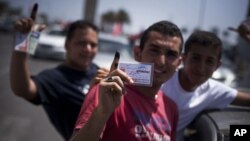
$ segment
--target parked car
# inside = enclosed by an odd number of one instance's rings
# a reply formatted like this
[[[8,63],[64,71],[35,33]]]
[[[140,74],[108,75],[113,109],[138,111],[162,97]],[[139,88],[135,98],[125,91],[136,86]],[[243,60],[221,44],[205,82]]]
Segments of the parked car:
[[[227,85],[232,87],[236,87],[237,86],[236,81],[236,76],[233,72],[233,71],[228,68],[228,67],[221,65],[223,66],[221,66],[213,73],[212,78],[221,82]]]
[[[127,38],[123,36],[115,36],[111,34],[107,33],[101,33],[103,32],[99,33],[99,42],[98,46],[99,50],[94,60],[95,63],[101,67],[109,68],[113,59],[116,50],[120,53],[120,60],[123,62],[129,62],[133,61],[132,49],[129,45],[129,42]],[[65,38],[66,34],[64,30],[53,29],[55,30],[50,30],[49,32],[41,34],[37,48],[35,52],[35,57],[51,59],[55,59],[64,60],[66,52],[64,47],[66,36]]]
[[[232,66],[232,64],[223,54],[222,59],[222,65],[213,73],[212,78],[221,82],[227,85],[227,86],[234,87],[234,88],[237,87],[236,76],[234,72],[230,69]]]
[[[38,45],[35,52],[34,57],[50,59],[54,59],[63,60],[65,59],[65,51],[64,44],[65,46],[66,33],[64,30],[58,29],[53,29],[47,32],[42,32],[39,39]]]
[[[94,62],[98,65],[102,67],[109,68],[113,60],[115,52],[118,51],[120,54],[120,62],[134,62],[133,56],[132,49],[129,45],[129,42],[127,38],[122,36],[115,36],[111,34],[105,33],[99,33],[99,51],[96,56],[94,60]]]
[[[229,106],[229,107],[223,110],[216,110],[204,111],[203,113],[196,117],[196,118],[189,126],[186,130],[186,141],[230,141],[230,125],[250,125],[250,108],[243,107],[237,106]]]

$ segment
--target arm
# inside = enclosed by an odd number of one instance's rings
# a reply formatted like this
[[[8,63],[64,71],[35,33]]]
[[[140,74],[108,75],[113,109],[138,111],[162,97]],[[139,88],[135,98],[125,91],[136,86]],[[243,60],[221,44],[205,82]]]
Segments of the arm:
[[[243,21],[241,23],[238,27],[239,28],[235,28],[229,27],[229,31],[230,30],[237,32],[240,36],[242,38],[248,42],[249,44],[250,42],[250,18],[248,18]]]
[[[129,77],[122,71],[118,69],[110,73],[108,78],[101,80],[100,84],[99,85],[99,90],[93,95],[98,95],[98,102],[97,107],[93,110],[92,114],[88,120],[85,123],[81,129],[75,132],[72,137],[70,141],[80,141],[84,139],[84,141],[98,141],[101,136],[103,130],[107,121],[114,111],[116,107],[118,107],[121,101],[122,97],[122,96],[125,92],[124,82],[131,83],[134,81]],[[80,116],[78,120],[79,121],[84,118],[84,111]],[[87,98],[86,100],[85,98],[84,104],[88,103],[87,102],[91,101],[93,102],[94,101],[89,99],[86,103]],[[92,91],[87,95],[90,96],[91,92]]]
[[[84,127],[77,131],[73,133],[72,137],[70,141],[82,141],[84,138],[84,141],[98,141],[101,135],[103,129],[109,117],[109,115],[102,112],[103,111],[99,108],[96,108],[93,112],[87,123],[84,126]]]
[[[250,43],[250,25],[248,25],[249,23],[248,24],[243,22],[238,28],[238,31],[239,35],[249,43]]]
[[[29,100],[33,99],[36,97],[36,93],[37,89],[35,84],[33,80],[30,77],[29,69],[28,64],[28,55],[25,51],[21,51],[22,50],[27,48],[27,42],[21,43],[23,44],[17,43],[16,42],[16,40],[17,36],[15,36],[14,41],[14,43],[20,45],[20,51],[18,51],[17,52],[15,48],[12,53],[10,68],[10,80],[11,88],[15,94]],[[26,35],[32,30],[36,16],[38,5],[34,4],[31,14],[30,18],[23,19],[19,20],[15,23],[15,31],[16,31],[15,35],[18,35],[16,34]],[[45,28],[45,25],[39,25],[36,30],[41,31]]]
[[[28,57],[26,53],[19,52],[15,51],[13,51],[11,60],[10,69],[10,82],[12,91],[18,96],[22,97],[29,100],[34,99],[36,95],[35,95],[37,90],[34,82],[30,77],[30,75],[28,67],[27,57]]]
[[[238,92],[236,97],[232,103],[230,104],[234,105],[241,106],[246,106],[250,107],[250,94],[249,93],[239,92]]]

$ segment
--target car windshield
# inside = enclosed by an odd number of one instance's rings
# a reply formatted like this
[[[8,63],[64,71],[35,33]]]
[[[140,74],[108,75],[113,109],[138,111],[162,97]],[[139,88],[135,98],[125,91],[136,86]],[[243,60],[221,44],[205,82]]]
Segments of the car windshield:
[[[50,30],[48,34],[51,35],[61,36],[65,36],[66,35],[66,31],[60,30],[51,30],[51,32]]]
[[[128,49],[130,49],[128,45],[126,45],[116,42],[108,40],[103,39],[99,39],[99,52],[103,53],[112,54],[113,54],[117,51],[126,56],[129,55],[131,55],[131,51]]]

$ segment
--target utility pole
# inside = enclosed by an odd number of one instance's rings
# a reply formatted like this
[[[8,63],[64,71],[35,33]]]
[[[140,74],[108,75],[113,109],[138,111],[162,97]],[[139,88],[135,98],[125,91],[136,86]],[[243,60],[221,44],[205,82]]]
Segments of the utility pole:
[[[201,30],[203,27],[205,17],[206,5],[206,0],[201,0],[200,5],[199,13],[198,22],[198,26]]]
[[[84,10],[83,19],[84,19],[90,22],[94,23],[94,21],[96,10],[97,5],[98,1],[99,0],[85,0],[84,7],[85,7]]]

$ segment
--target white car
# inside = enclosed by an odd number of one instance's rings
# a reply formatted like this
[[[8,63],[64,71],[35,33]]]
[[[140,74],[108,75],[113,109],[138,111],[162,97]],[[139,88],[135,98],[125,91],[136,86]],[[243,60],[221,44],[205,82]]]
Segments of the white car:
[[[98,66],[103,67],[109,69],[110,65],[113,60],[115,52],[118,51],[120,54],[120,60],[123,62],[132,62],[134,61],[132,53],[132,49],[129,45],[129,42],[127,38],[123,36],[115,36],[111,34],[101,32],[100,34],[99,32],[99,41],[98,48],[99,50],[94,60],[94,61]],[[51,59],[55,59],[64,60],[65,58],[66,50],[65,52],[65,47],[66,33],[62,30],[52,30],[47,33],[42,33],[39,39],[39,42],[34,56],[37,57]]]
[[[34,56],[37,57],[41,58],[54,59],[64,60],[65,58],[65,52],[66,52],[64,47],[65,45],[66,34],[65,31],[61,30],[50,30],[49,32],[41,33],[39,40],[38,45],[35,52]]]
[[[109,69],[114,57],[116,51],[118,51],[120,54],[120,62],[134,62],[133,54],[132,53],[132,49],[130,45],[129,47],[129,42],[127,38],[122,36],[115,36],[111,34],[105,33],[99,33],[99,46],[98,44],[99,50],[94,60],[94,61],[98,66],[103,67]]]

